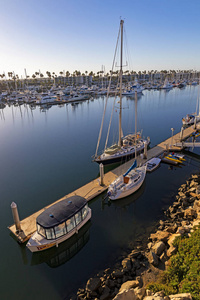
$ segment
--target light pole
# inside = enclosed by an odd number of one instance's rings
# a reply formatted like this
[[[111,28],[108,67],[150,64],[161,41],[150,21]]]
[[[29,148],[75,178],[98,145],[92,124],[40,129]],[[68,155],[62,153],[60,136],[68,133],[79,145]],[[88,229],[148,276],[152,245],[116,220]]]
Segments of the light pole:
[[[171,141],[171,145],[173,145],[173,134],[175,129],[173,128],[171,128],[172,134]]]

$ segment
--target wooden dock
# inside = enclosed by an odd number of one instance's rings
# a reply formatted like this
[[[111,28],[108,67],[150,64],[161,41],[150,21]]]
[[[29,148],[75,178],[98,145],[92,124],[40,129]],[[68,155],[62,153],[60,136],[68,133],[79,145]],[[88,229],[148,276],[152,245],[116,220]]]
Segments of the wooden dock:
[[[111,182],[113,182],[118,176],[122,174],[133,164],[133,160],[131,160],[109,172],[104,175],[103,181],[104,185],[102,187],[100,184],[100,178],[94,180],[76,190],[51,204],[43,208],[37,212],[20,221],[21,226],[22,230],[21,232],[17,232],[14,224],[8,227],[8,228],[20,243],[25,243],[36,230],[36,219],[39,214],[52,205],[71,196],[75,195],[79,195],[86,198],[88,202],[91,200],[105,191],[106,191]],[[174,146],[176,142],[181,146],[180,133],[179,133],[169,138],[163,142],[152,148],[147,151],[147,158],[143,159],[142,157],[138,157],[138,165],[143,164],[148,160],[152,158],[161,155],[169,146],[169,150],[177,151],[181,151],[183,147],[179,146],[180,147]],[[186,139],[194,132],[194,128],[195,127],[191,126],[183,131],[182,140]]]

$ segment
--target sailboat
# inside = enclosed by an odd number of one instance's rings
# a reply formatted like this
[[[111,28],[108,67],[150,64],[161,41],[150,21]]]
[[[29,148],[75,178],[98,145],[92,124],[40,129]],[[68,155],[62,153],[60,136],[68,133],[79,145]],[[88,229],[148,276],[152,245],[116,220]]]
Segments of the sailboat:
[[[173,85],[170,83],[169,82],[167,77],[166,76],[164,83],[162,87],[162,89],[169,89],[173,88]]]
[[[122,175],[118,177],[112,182],[108,188],[108,192],[107,193],[108,197],[112,200],[117,200],[128,196],[132,194],[138,190],[141,186],[145,180],[146,174],[147,165],[144,165],[140,167],[137,167],[137,151],[135,151],[135,158],[134,162],[130,168]],[[137,135],[137,129],[136,131],[137,123],[137,111],[135,108],[135,135]],[[136,106],[137,108],[137,91],[135,94]],[[136,143],[135,146],[136,148]]]
[[[101,125],[96,151],[94,158],[95,162],[104,164],[104,165],[123,161],[127,161],[135,156],[135,152],[140,153],[144,151],[144,145],[146,142],[147,146],[150,142],[150,139],[148,137],[146,140],[141,138],[141,132],[137,132],[137,136],[135,134],[129,134],[123,137],[122,128],[122,80],[123,68],[122,70],[123,62],[123,26],[124,22],[122,19],[120,22],[120,31],[119,33],[121,37],[120,65],[119,80],[119,92],[120,90],[119,97],[120,97],[119,104],[119,130],[118,143],[114,144],[110,147],[107,147],[107,140],[103,153],[100,155],[98,155],[98,150],[102,132],[103,124],[105,114],[106,104],[105,106],[104,112]],[[106,103],[108,99],[109,95],[109,88],[111,84],[111,79],[108,87]],[[108,141],[108,134],[107,139]],[[114,61],[113,64],[114,66]]]
[[[185,118],[182,118],[182,124],[185,125],[192,125],[198,122],[200,122],[200,99],[199,90],[198,93],[196,108],[196,112],[193,114],[187,114]],[[199,111],[197,114],[197,110],[199,109]]]

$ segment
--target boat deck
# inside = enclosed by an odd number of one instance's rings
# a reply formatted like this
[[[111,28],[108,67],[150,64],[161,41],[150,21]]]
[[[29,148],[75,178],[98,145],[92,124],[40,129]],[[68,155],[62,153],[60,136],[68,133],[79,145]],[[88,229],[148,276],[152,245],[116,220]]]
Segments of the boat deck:
[[[47,208],[54,204],[71,196],[75,195],[79,195],[86,198],[88,202],[108,189],[108,186],[120,175],[126,171],[133,163],[134,159],[132,159],[124,164],[109,172],[104,175],[103,184],[105,185],[101,186],[100,183],[100,177],[79,188],[73,192],[56,201],[48,206],[45,207],[35,213],[20,221],[22,230],[21,232],[16,232],[16,228],[14,224],[8,227],[8,228],[18,241],[18,242],[23,243],[27,241],[30,237],[36,230],[36,220],[37,216],[41,213]],[[177,142],[181,144],[180,137],[180,133],[175,134],[173,137],[173,142],[171,137],[152,148],[147,151],[147,159],[143,159],[142,156],[138,157],[138,165],[142,165],[152,158],[161,155],[166,149],[168,144],[169,150],[174,151],[180,151],[184,148],[181,146],[177,147],[170,144]],[[191,134],[194,130],[193,125],[184,130],[182,139],[187,139]],[[19,209],[19,215],[20,213],[20,207]]]

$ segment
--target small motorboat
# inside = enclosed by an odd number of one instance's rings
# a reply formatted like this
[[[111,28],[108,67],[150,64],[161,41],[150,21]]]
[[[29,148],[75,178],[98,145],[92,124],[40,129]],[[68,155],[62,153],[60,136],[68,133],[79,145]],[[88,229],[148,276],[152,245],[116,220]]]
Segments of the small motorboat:
[[[161,162],[161,158],[155,157],[151,159],[144,164],[147,166],[146,172],[147,170],[147,172],[151,172],[153,171],[157,168],[158,168]]]

